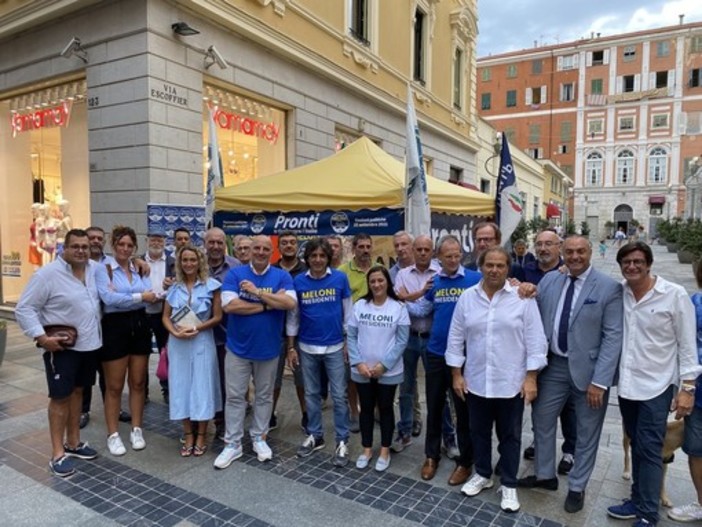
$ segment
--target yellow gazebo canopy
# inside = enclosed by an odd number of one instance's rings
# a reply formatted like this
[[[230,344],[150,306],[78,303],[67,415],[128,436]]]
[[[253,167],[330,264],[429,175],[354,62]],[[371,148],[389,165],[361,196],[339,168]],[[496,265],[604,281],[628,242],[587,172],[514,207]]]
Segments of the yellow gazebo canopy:
[[[223,211],[250,212],[279,211],[284,212],[320,210],[350,210],[390,208],[400,208],[404,207],[405,165],[388,154],[366,137],[362,137],[346,148],[328,157],[313,163],[241,184],[217,189],[215,199],[215,209]],[[487,195],[427,175],[427,182],[430,205],[433,212],[479,216],[494,216],[494,199]]]

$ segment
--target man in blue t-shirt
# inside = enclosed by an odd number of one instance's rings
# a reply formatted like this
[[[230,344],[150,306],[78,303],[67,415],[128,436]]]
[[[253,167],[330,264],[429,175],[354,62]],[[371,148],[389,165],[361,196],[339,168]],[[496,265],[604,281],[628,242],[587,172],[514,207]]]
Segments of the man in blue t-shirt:
[[[465,400],[458,398],[452,389],[451,369],[447,366],[444,357],[447,345],[448,333],[456,303],[463,291],[479,283],[482,276],[479,272],[466,269],[461,266],[461,242],[454,235],[448,235],[441,238],[437,245],[437,255],[442,268],[433,279],[433,286],[425,295],[423,303],[407,304],[410,315],[417,308],[415,315],[421,316],[433,310],[433,322],[427,346],[426,362],[425,366],[427,421],[425,443],[425,452],[426,458],[422,471],[422,478],[436,471],[441,455],[442,419],[447,391],[451,393],[456,413],[456,432],[460,454],[456,461],[456,467],[447,482],[451,485],[460,485],[466,482],[471,473],[473,454],[468,417],[468,409]]]
[[[255,399],[253,407],[253,417],[249,432],[259,461],[263,462],[272,458],[272,452],[265,439],[272,410],[273,389],[282,340],[285,312],[296,307],[297,303],[291,275],[283,270],[270,266],[270,261],[273,249],[270,237],[257,235],[252,241],[252,257],[249,265],[232,268],[226,276],[222,288],[222,299],[223,311],[228,314],[226,345],[228,351],[225,361],[226,394],[225,415],[225,447],[214,463],[215,468],[224,469],[243,454],[241,443],[246,409],[246,393],[252,376],[255,388]]]
[[[288,313],[286,328],[288,337],[287,360],[292,368],[302,367],[305,395],[305,402],[308,416],[307,431],[308,436],[297,451],[298,457],[306,457],[325,446],[322,424],[322,372],[326,371],[333,401],[336,447],[332,463],[341,467],[348,465],[349,411],[346,394],[347,386],[344,352],[345,340],[345,326],[352,309],[352,295],[347,275],[329,267],[333,254],[330,245],[319,237],[306,242],[304,256],[305,263],[309,270],[295,277],[294,282],[298,300],[298,307]],[[299,344],[299,356],[295,344],[296,336]]]

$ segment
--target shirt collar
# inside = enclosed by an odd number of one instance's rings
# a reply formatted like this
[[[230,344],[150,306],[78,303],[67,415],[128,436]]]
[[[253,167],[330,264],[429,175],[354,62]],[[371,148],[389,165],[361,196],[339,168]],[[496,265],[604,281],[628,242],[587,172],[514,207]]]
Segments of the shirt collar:
[[[309,277],[313,279],[319,279],[314,277],[313,277],[310,270],[309,269],[305,272],[305,276]],[[324,274],[324,277],[328,276],[332,274],[330,267],[327,267]]]
[[[271,266],[270,263],[266,266],[266,267],[261,273],[257,272],[253,265],[252,261],[249,265],[251,270],[255,275],[260,276],[265,275],[269,270]]]
[[[459,265],[458,269],[455,274],[451,275],[446,274],[442,267],[438,272],[438,275],[442,277],[453,278],[451,277],[457,276],[461,276],[461,277],[465,276],[465,268],[461,265]]]
[[[165,250],[159,258],[155,259],[151,257],[149,252],[147,251],[144,259],[148,262],[153,262],[166,261],[166,255]]]
[[[582,280],[583,282],[587,279],[593,268],[591,264],[585,271],[576,277],[577,280]],[[572,276],[569,271],[567,276],[572,278]]]

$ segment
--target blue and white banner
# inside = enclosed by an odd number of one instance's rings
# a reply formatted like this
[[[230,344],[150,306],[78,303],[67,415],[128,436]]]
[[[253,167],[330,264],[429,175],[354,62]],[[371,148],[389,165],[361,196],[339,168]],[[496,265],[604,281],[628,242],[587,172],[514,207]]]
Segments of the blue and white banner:
[[[516,177],[506,135],[503,131],[502,138],[502,143],[500,159],[500,169],[496,192],[495,204],[496,222],[500,229],[502,234],[502,239],[504,243],[508,243],[512,234],[517,226],[522,217],[524,204],[517,187]]]
[[[372,236],[380,236],[391,235],[404,228],[404,211],[400,209],[390,209],[370,210],[366,209],[357,211],[346,210],[342,211],[279,212],[243,213],[220,211],[216,211],[214,217],[214,225],[223,229],[227,235],[255,235],[259,234],[274,235],[289,229],[299,235],[324,236],[334,234],[345,236],[366,233]]]
[[[147,206],[147,232],[154,231],[163,233],[166,237],[166,247],[169,252],[172,252],[174,245],[174,233],[176,229],[181,227],[185,228],[190,232],[192,245],[202,246],[204,241],[204,235],[207,225],[207,219],[204,206],[196,206],[148,203]]]

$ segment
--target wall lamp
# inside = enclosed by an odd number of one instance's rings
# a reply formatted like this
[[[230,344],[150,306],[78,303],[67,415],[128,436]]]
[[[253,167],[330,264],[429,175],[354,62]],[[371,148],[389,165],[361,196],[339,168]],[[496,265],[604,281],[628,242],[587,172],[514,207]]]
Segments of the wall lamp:
[[[175,33],[181,36],[191,36],[196,35],[200,33],[199,31],[193,28],[184,22],[176,22],[170,26]]]
[[[228,65],[225,59],[215,47],[213,44],[207,50],[205,54],[205,68],[208,69],[215,63],[222,69],[227,69]]]
[[[63,49],[60,53],[61,56],[65,58],[70,58],[75,56],[82,60],[84,63],[88,63],[88,55],[87,50],[83,47],[79,38],[74,36],[69,42]]]

